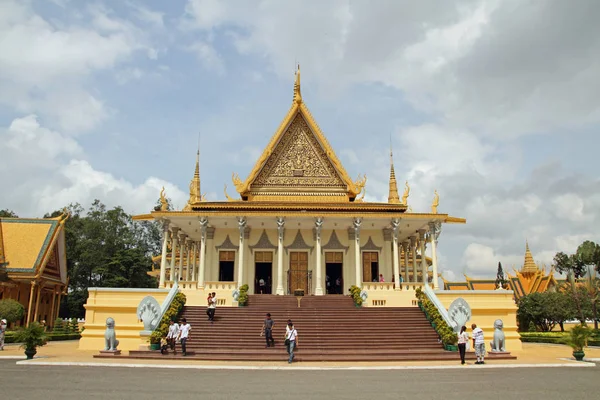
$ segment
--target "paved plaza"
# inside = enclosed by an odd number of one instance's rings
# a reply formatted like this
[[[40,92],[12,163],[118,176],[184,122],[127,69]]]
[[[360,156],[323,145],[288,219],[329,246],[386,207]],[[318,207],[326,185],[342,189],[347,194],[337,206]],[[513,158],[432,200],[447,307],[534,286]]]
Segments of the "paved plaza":
[[[573,398],[587,398],[597,390],[600,367],[582,368],[534,368],[480,369],[467,367],[463,369],[427,370],[348,371],[250,370],[216,370],[98,367],[40,366],[16,364],[14,360],[0,360],[2,397],[14,399],[126,399],[161,399],[176,398],[265,400],[270,399],[359,399],[363,398],[386,399],[442,399],[446,400],[470,398],[485,399],[513,398],[542,399],[547,400]]]

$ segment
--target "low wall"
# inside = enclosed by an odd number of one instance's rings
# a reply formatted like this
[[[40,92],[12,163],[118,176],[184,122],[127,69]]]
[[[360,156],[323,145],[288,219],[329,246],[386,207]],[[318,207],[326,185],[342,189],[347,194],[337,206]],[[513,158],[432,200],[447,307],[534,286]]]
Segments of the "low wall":
[[[403,284],[402,286],[402,290],[395,290],[394,283],[384,282],[364,282],[361,288],[368,293],[368,298],[363,304],[364,307],[406,307],[417,306],[417,302],[415,294],[415,288],[421,285],[411,286]]]
[[[471,309],[472,315],[467,327],[470,335],[470,326],[473,322],[479,327],[483,329],[485,335],[486,349],[490,349],[489,342],[492,342],[494,331],[494,320],[501,319],[504,324],[504,332],[506,339],[506,350],[512,352],[517,352],[522,350],[522,345],[519,334],[517,331],[517,307],[514,301],[513,292],[508,290],[479,290],[453,291],[438,290],[434,292],[445,308],[448,309],[451,303],[458,298],[463,298],[469,305]]]
[[[153,296],[161,305],[169,293],[169,289],[138,289],[116,288],[88,288],[89,296],[84,306],[86,310],[84,330],[78,346],[80,350],[104,350],[105,342],[104,338],[106,319],[111,316],[115,321],[115,331],[119,344],[118,348],[122,350],[138,350],[140,345],[145,344],[145,340],[141,339],[140,333],[143,329],[143,323],[139,321],[136,314],[138,305],[145,296]]]

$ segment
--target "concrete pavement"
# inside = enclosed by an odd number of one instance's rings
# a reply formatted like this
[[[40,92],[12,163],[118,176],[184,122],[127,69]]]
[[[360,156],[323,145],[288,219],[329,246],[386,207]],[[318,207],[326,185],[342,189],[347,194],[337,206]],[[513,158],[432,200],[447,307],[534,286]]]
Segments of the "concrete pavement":
[[[505,398],[519,398],[553,400],[569,398],[587,398],[597,391],[600,368],[595,366],[588,368],[535,368],[483,369],[476,366],[447,370],[353,371],[344,370],[332,371],[205,370],[145,368],[45,367],[5,360],[0,360],[1,381],[0,392],[3,398],[18,399],[30,399],[41,398],[48,400],[110,399],[115,400],[143,399],[147,400],[181,398],[265,400],[270,399],[301,400],[312,399],[441,399],[448,400],[474,398],[481,400]]]

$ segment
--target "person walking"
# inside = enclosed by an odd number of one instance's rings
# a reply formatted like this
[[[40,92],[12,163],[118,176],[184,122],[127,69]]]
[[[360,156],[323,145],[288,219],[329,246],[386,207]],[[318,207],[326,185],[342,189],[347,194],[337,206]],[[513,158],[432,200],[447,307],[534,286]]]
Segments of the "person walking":
[[[294,349],[298,343],[298,334],[296,329],[291,321],[289,321],[288,326],[286,330],[286,336],[285,341],[287,352],[289,355],[288,363],[291,364],[295,356],[294,353]]]
[[[207,299],[207,307],[206,312],[209,322],[211,319],[211,308],[210,308],[212,300],[212,293],[209,293]]]
[[[485,354],[485,350],[484,333],[482,329],[478,328],[476,324],[472,324],[471,329],[472,327],[473,345],[474,349],[477,360],[474,364],[485,364],[484,360]]]
[[[461,365],[465,365],[465,361],[466,347],[468,343],[469,339],[469,334],[465,331],[467,330],[466,326],[462,326],[460,332],[458,336],[458,347],[460,355],[461,363]]]
[[[213,322],[216,309],[216,294],[217,293],[213,292],[210,297],[209,300],[208,311],[209,321]]]
[[[275,343],[275,342],[272,335],[272,330],[274,325],[274,321],[271,317],[271,313],[267,313],[264,321],[262,330],[262,334],[264,334],[266,342],[266,348],[270,347],[274,347]]]
[[[7,327],[7,321],[6,319],[2,319],[1,321],[0,319],[0,351],[3,351],[4,349],[5,334]]]
[[[191,324],[187,323],[186,318],[183,318],[180,326],[179,333],[179,338],[181,345],[183,356],[187,356],[187,351],[186,347],[188,338],[189,337],[189,333],[191,329]]]
[[[170,346],[170,347],[173,352],[173,354],[176,354],[176,340],[179,334],[179,324],[175,323],[175,322],[172,318],[170,321],[169,330],[166,338]]]

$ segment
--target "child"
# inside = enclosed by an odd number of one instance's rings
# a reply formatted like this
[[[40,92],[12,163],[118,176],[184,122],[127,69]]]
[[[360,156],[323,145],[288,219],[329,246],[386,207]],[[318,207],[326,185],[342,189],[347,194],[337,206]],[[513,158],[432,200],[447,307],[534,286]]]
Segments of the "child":
[[[160,345],[161,343],[161,348],[160,350],[162,355],[168,354],[168,342],[166,337],[162,337],[161,340]]]

